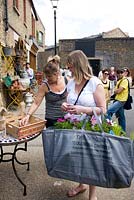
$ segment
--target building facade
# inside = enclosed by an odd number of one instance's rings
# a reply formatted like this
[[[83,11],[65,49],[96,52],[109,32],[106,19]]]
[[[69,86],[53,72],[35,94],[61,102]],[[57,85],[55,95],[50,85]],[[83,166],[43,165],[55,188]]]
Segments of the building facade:
[[[37,68],[37,52],[40,51],[44,51],[45,45],[45,29],[40,19],[37,14],[32,0],[21,0],[23,1],[17,0],[0,0],[0,41],[1,47],[3,47],[7,46],[13,48],[14,53],[14,57],[17,53],[17,56],[21,56],[21,54],[18,49],[18,52],[14,51],[15,49],[16,51],[16,45],[20,46],[20,51],[26,50],[27,51],[26,55],[28,57],[24,59],[24,63],[26,61],[30,62],[31,66],[36,72]]]
[[[101,33],[101,34],[91,36],[86,38],[78,39],[68,39],[60,40],[59,43],[59,55],[61,58],[61,65],[64,66],[66,65],[66,60],[67,56],[71,51],[76,50],[81,50],[86,54],[93,69],[94,74],[97,75],[102,68],[106,67],[111,68],[109,67],[114,66],[116,68],[128,67],[131,71],[132,72],[132,76],[134,76],[134,39],[133,37],[129,37],[128,34],[124,33],[120,28],[117,28],[110,31]],[[45,57],[49,56],[52,51],[52,47],[50,52],[49,47],[45,52]]]
[[[7,73],[12,76],[13,76],[23,69],[26,62],[30,62],[30,66],[33,68],[34,72],[38,71],[37,54],[39,52],[44,51],[45,47],[45,29],[36,11],[32,0],[0,0],[0,80],[7,75]],[[2,81],[0,81],[0,92],[2,92]]]

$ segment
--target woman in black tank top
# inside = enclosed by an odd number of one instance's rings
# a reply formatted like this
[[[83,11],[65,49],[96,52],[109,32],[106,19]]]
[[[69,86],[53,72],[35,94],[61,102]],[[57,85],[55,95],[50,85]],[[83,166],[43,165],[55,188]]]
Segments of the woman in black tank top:
[[[64,77],[64,76],[61,75],[59,66],[53,59],[51,62],[47,63],[48,64],[44,67],[45,79],[39,88],[38,92],[35,99],[28,112],[26,116],[21,120],[20,125],[24,125],[28,123],[30,116],[37,110],[41,103],[44,97],[45,97],[46,103],[46,110],[45,114],[47,122],[46,123],[46,127],[53,126],[55,122],[56,122],[58,118],[63,117],[65,113],[61,110],[61,105],[66,99],[67,92],[66,87],[66,81]]]

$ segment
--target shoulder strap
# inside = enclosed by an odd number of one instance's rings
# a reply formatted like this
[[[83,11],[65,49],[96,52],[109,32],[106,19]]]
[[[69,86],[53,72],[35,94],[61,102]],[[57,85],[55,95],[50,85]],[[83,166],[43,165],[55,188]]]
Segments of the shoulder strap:
[[[80,95],[85,87],[89,81],[90,80],[87,80],[84,85],[80,91],[74,104],[75,106],[77,102]]]
[[[128,82],[128,95],[130,93],[130,89],[129,80],[126,78]]]
[[[50,88],[46,80],[44,80],[43,83],[45,83],[48,89],[49,92],[50,90]]]
[[[118,89],[122,81],[126,79],[128,82],[128,93],[130,93],[130,89],[129,82],[127,78],[123,79],[122,79],[118,85]]]
[[[117,89],[118,87],[119,89],[120,84],[123,82],[124,78],[119,82]],[[126,79],[126,78],[125,77],[125,79]]]

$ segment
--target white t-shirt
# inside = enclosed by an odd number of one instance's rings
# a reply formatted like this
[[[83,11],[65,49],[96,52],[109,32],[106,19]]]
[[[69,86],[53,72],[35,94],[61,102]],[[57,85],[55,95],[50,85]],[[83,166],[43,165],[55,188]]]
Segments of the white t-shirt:
[[[96,107],[96,105],[93,95],[94,91],[95,92],[97,85],[101,84],[102,86],[102,83],[100,79],[94,76],[89,80],[89,81],[85,87],[80,95],[76,104],[81,105],[86,107],[90,106],[88,107]],[[67,90],[68,94],[67,99],[67,103],[72,104],[74,104],[76,100],[78,95],[75,91],[75,83],[74,79],[72,79],[68,82],[67,86]]]
[[[27,68],[29,69],[26,69],[29,79],[33,79],[34,75],[34,72],[32,68]]]

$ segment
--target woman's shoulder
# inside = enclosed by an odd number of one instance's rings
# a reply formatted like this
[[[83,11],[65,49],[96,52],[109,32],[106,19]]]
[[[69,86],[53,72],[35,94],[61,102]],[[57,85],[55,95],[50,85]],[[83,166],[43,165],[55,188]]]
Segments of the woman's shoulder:
[[[103,85],[102,81],[97,77],[96,76],[92,76],[89,81],[87,85],[88,89],[89,87],[91,91],[92,90],[94,93],[98,85]]]
[[[48,83],[46,79],[44,80],[43,80],[41,85],[38,87],[45,92],[50,90],[49,84]]]
[[[102,82],[98,77],[94,76],[91,77],[89,82],[91,82],[93,84],[102,84]]]

